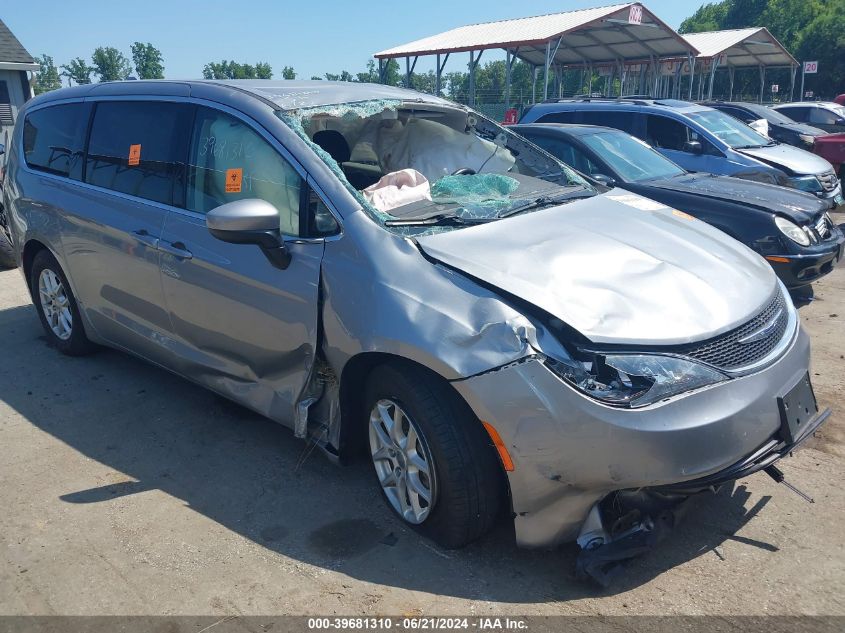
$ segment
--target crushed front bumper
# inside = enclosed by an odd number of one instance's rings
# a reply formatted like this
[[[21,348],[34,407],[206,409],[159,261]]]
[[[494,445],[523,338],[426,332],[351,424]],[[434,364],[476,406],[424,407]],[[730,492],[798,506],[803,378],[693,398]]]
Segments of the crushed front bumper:
[[[536,358],[452,383],[481,419],[496,427],[516,466],[508,475],[518,545],[526,547],[547,547],[575,539],[593,504],[614,490],[664,486],[699,480],[729,468],[760,449],[780,430],[781,420],[777,398],[785,394],[805,376],[809,365],[809,337],[798,327],[786,352],[773,364],[760,371],[641,409],[621,409],[605,406],[576,391],[545,366],[541,359]]]

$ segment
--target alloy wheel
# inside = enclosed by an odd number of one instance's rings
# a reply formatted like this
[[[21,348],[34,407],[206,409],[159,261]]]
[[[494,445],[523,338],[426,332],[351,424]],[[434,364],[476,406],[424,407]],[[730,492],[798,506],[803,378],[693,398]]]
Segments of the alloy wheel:
[[[371,410],[369,422],[369,441],[373,463],[382,488],[392,507],[410,524],[420,524],[428,517],[436,501],[436,478],[433,459],[423,436],[412,419],[399,404],[389,399],[380,399]]]
[[[72,334],[73,320],[68,296],[60,277],[52,270],[46,268],[40,272],[38,287],[41,307],[48,324],[53,333],[61,340],[68,340]]]

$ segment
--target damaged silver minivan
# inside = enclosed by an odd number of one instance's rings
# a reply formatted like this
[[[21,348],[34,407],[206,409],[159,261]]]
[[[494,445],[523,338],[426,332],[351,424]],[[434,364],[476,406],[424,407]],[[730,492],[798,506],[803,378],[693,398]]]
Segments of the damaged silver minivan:
[[[652,530],[657,513],[642,511],[767,468],[805,439],[828,415],[818,411],[808,376],[809,343],[785,290],[763,258],[710,226],[646,198],[593,185],[534,145],[471,110],[432,96],[379,85],[287,81],[131,81],[80,86],[40,95],[21,111],[11,144],[4,198],[17,257],[47,336],[62,353],[83,354],[99,343],[132,352],[286,425],[337,458],[365,449],[387,501],[403,521],[447,547],[459,547],[486,533],[503,509],[512,513],[520,546],[548,546],[576,539],[587,551],[600,551]]]

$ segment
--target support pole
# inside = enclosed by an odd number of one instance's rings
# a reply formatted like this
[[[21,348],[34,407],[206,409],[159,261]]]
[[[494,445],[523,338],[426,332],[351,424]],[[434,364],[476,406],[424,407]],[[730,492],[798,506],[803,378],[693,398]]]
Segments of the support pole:
[[[690,52],[688,56],[688,61],[690,65],[690,79],[688,95],[688,100],[691,101],[693,93],[693,87],[695,71],[695,59]]]
[[[765,66],[761,65],[759,66],[760,76],[760,84],[759,103],[763,103],[763,98],[765,82]]]
[[[544,68],[544,79],[543,96],[544,102],[548,97],[548,90],[549,72],[551,52],[551,40],[548,40],[546,44],[546,48]]]
[[[790,102],[793,101],[794,92],[795,78],[797,66],[793,64],[791,66],[791,72],[790,95]]]
[[[469,86],[469,105],[474,106],[475,104],[475,55],[474,51],[470,51]]]
[[[446,53],[441,65],[440,58],[440,54],[437,55],[436,85],[436,90],[437,96],[441,96],[440,95],[442,88],[442,74],[451,53]]]
[[[380,58],[378,61],[378,65],[379,83],[384,84],[386,83],[386,65],[385,60]],[[389,60],[386,62],[389,63]]]
[[[799,97],[799,101],[803,101],[804,99],[804,92],[805,70],[805,66],[803,62],[802,61],[801,88]]]
[[[405,83],[405,88],[409,90],[411,86],[410,77],[410,56],[405,57],[406,62]]]
[[[733,66],[728,66],[729,80],[729,101],[733,101],[734,79],[734,74],[735,70]]]
[[[441,92],[441,55],[438,53],[436,56],[436,67],[435,90],[435,95],[439,97]]]
[[[713,58],[711,66],[711,70],[709,82],[708,93],[708,100],[711,100],[713,95],[713,88],[716,70],[718,66],[719,60],[718,56]]]
[[[505,110],[508,110],[510,106],[511,84],[511,69],[512,65],[511,61],[512,55],[510,50],[506,50],[505,96]]]
[[[532,65],[532,96],[531,101],[532,99],[532,104],[536,103],[536,84],[538,71],[538,67],[536,65]]]

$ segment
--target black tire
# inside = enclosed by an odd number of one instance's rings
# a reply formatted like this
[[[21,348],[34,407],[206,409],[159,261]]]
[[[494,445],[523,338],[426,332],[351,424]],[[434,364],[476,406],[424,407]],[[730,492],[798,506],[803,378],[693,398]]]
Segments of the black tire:
[[[71,356],[80,356],[88,354],[94,351],[96,347],[86,336],[84,327],[76,301],[63,270],[55,258],[49,251],[41,250],[35,256],[30,273],[30,286],[34,304],[40,320],[50,343],[62,353]],[[45,313],[40,296],[39,287],[39,281],[44,270],[52,271],[61,282],[71,315],[71,323],[70,334],[68,338],[62,338],[54,332]]]
[[[0,269],[5,269],[14,268],[16,265],[13,249],[8,232],[4,210],[0,207]]]
[[[365,393],[365,436],[369,438],[371,413],[379,401],[389,400],[398,403],[414,424],[432,459],[436,485],[436,493],[428,515],[421,523],[415,524],[404,519],[393,505],[376,477],[386,503],[406,524],[445,548],[460,548],[483,536],[491,529],[502,510],[506,488],[503,469],[497,453],[484,427],[461,397],[441,377],[409,363],[393,363],[376,367],[368,378]],[[368,459],[374,463],[368,449]],[[366,445],[370,448],[369,439],[365,439]]]

